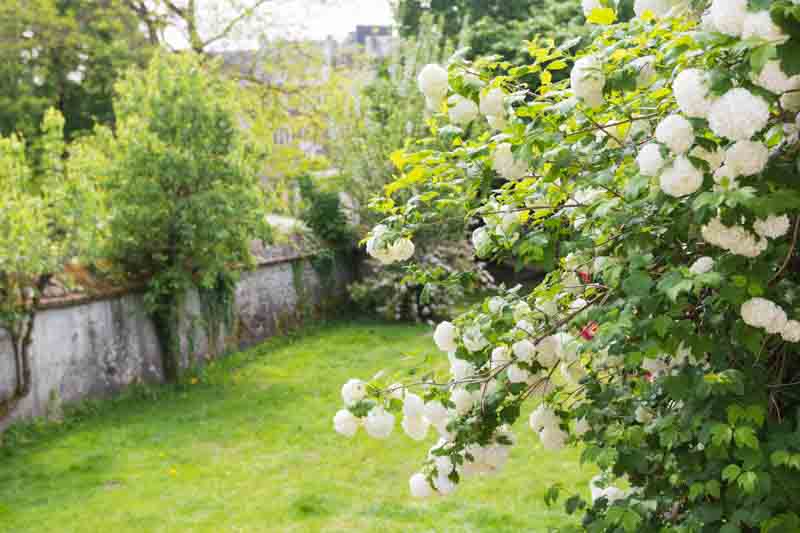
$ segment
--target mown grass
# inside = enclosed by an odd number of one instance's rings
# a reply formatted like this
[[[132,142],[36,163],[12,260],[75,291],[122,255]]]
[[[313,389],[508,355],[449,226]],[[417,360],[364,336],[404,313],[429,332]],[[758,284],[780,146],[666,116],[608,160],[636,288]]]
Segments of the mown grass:
[[[212,364],[199,376],[180,386],[138,390],[119,400],[102,402],[57,426],[16,428],[7,434],[7,444],[0,452],[0,531],[17,532],[314,532],[318,531],[399,532],[543,532],[568,522],[561,506],[548,509],[543,502],[544,490],[555,481],[585,493],[592,471],[578,465],[576,452],[547,453],[520,421],[516,432],[520,440],[505,471],[496,477],[469,480],[452,498],[421,502],[409,498],[406,479],[417,469],[428,447],[405,437],[398,426],[389,442],[372,441],[363,432],[351,441],[333,432],[331,418],[340,405],[339,389],[346,378],[371,376],[381,369],[395,366],[403,354],[435,353],[429,327],[353,322],[322,325],[288,338],[275,340]]]

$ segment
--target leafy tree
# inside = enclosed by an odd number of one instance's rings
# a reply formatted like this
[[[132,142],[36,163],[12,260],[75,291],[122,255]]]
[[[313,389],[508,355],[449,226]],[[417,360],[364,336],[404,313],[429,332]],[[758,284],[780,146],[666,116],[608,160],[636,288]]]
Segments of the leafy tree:
[[[445,223],[482,219],[471,239],[479,257],[510,257],[525,266],[539,260],[549,248],[559,257],[559,267],[534,288],[503,290],[455,319],[438,325],[433,338],[450,363],[450,373],[412,367],[405,376],[381,374],[368,383],[353,379],[341,389],[345,405],[333,421],[338,432],[351,436],[361,427],[377,439],[388,437],[400,412],[406,434],[421,441],[432,424],[441,438],[427,453],[423,468],[409,480],[414,496],[449,495],[471,475],[497,473],[508,459],[514,441],[511,426],[531,407],[529,424],[547,450],[580,445],[583,459],[600,467],[590,500],[571,494],[565,501],[565,511],[582,515],[582,525],[566,530],[596,532],[795,532],[800,524],[800,393],[800,246],[800,67],[796,52],[800,39],[800,6],[790,0],[635,2],[631,21],[609,1],[590,4],[587,20],[595,25],[592,45],[576,55],[544,38],[528,46],[533,61],[497,77],[491,60],[451,64],[446,85],[439,73],[424,80],[422,91],[448,111],[431,120],[430,148],[396,156],[400,176],[374,204],[386,217],[367,240],[369,253],[384,260],[403,259],[408,239]],[[504,120],[499,135],[469,128],[483,114]],[[563,486],[547,489],[547,502],[559,501]],[[571,68],[571,77],[557,82],[554,73]],[[533,74],[539,80],[535,91],[522,82]],[[396,193],[415,192],[409,201],[395,201]],[[477,88],[475,75],[488,85]]]
[[[116,0],[95,1],[85,0],[9,0],[0,4],[0,37],[4,44],[0,53],[0,134],[8,135],[16,131],[31,140],[37,137],[45,111],[51,107],[60,111],[65,119],[65,132],[69,140],[76,132],[90,130],[94,124],[111,124],[113,120],[112,99],[113,85],[119,73],[130,65],[142,65],[151,51],[138,29],[138,21],[129,10]]]

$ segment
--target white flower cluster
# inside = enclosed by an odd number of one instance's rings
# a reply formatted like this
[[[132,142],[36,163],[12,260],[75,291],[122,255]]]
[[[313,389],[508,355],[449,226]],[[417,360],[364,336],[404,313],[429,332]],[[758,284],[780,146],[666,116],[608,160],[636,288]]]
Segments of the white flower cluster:
[[[739,226],[726,227],[718,217],[717,217],[701,228],[701,233],[704,240],[710,244],[727,250],[737,255],[752,258],[756,257],[762,253],[767,247],[767,240],[762,238],[758,239],[745,229]]]
[[[714,267],[714,259],[708,256],[704,256],[699,258],[691,265],[689,270],[693,274],[697,275],[701,275],[710,272]]]
[[[561,420],[555,413],[555,412],[544,404],[540,404],[530,415],[529,424],[532,429],[537,433],[543,446],[546,450],[555,451],[562,449],[567,441],[569,434],[561,429]]]
[[[790,221],[788,215],[783,215],[779,216],[775,215],[771,215],[764,219],[758,219],[753,223],[754,230],[759,236],[770,239],[776,239],[786,235],[790,227]]]
[[[477,104],[471,100],[460,95],[454,95],[450,98],[448,111],[450,120],[453,124],[464,125],[468,124],[477,118],[479,112]]]
[[[718,32],[747,39],[759,39],[779,44],[787,38],[772,20],[769,11],[765,10],[753,12],[748,11],[748,0],[713,0],[708,12],[704,18],[704,25]]]
[[[334,429],[339,433],[348,437],[353,437],[362,425],[370,436],[377,439],[386,439],[391,435],[394,425],[395,417],[381,406],[373,406],[364,418],[357,417],[348,409],[343,409],[337,412],[334,417]],[[359,380],[351,379],[342,387],[341,393],[346,407],[352,407],[366,398],[366,384]]]
[[[703,173],[693,165],[688,158],[681,156],[674,160],[673,164],[662,172],[660,179],[660,186],[663,192],[668,195],[674,197],[682,197],[693,193],[701,188],[703,181]]]
[[[436,64],[428,64],[420,72],[418,78],[418,85],[420,90],[426,98],[426,103],[429,110],[433,111],[437,110],[447,95],[449,86],[448,74],[447,70]]]
[[[658,17],[662,17],[670,11],[672,7],[671,0],[635,0],[634,5],[634,11],[637,17],[642,17],[647,11]]]
[[[747,301],[741,306],[740,313],[744,322],[749,325],[756,328],[763,329],[768,333],[773,334],[780,334],[785,341],[795,343],[800,342],[800,321],[794,320],[789,320],[785,311],[779,306],[768,299],[757,297]]]
[[[790,77],[785,74],[781,67],[780,61],[776,60],[771,60],[766,63],[754,81],[758,85],[777,95],[781,95],[780,104],[786,110],[792,112],[796,112],[800,111],[800,74]]]
[[[605,101],[603,94],[603,90],[607,81],[602,69],[602,63],[598,57],[593,55],[583,57],[575,62],[570,77],[572,90],[576,97],[584,101],[586,105],[592,108],[601,106]]]
[[[593,10],[603,7],[600,0],[582,0],[582,9],[585,16],[589,16]]]
[[[716,135],[732,140],[749,140],[757,132],[763,129],[766,125],[770,116],[768,103],[763,99],[754,95],[744,88],[733,88],[712,103],[708,116],[709,126]]]
[[[698,69],[688,69],[679,73],[674,80],[672,87],[675,98],[680,109],[686,116],[696,118],[705,118],[709,112],[711,101],[709,94],[709,84],[707,76],[704,72]]]
[[[482,94],[481,93],[479,111],[486,116],[488,122],[491,127],[498,130],[502,129],[507,125],[506,116],[506,111],[504,106],[505,94],[501,88],[493,88]]]
[[[678,155],[686,153],[694,143],[695,134],[692,124],[685,118],[680,115],[674,114],[667,117],[657,126],[655,134],[657,140],[667,146],[673,152]]]
[[[599,483],[603,476],[601,475],[596,475],[590,482],[590,486],[591,500],[593,504],[598,500],[605,498],[609,505],[619,500],[625,499],[629,494],[629,492],[610,485],[602,489]]]
[[[510,143],[500,143],[495,149],[493,155],[493,167],[501,176],[510,181],[517,180],[525,176],[528,172],[527,162],[515,158],[512,152],[512,147]]]
[[[371,237],[367,240],[366,249],[368,254],[384,264],[388,264],[405,261],[413,257],[415,251],[415,247],[412,241],[407,238],[400,238],[391,243],[386,242],[386,235],[389,231],[387,227],[381,224],[377,226],[373,229]]]

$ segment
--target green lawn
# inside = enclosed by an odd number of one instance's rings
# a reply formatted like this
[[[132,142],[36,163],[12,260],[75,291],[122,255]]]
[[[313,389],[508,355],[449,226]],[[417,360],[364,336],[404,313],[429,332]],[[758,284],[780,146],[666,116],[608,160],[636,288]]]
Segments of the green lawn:
[[[555,481],[585,492],[593,472],[578,465],[576,451],[544,452],[521,420],[515,430],[520,440],[505,471],[493,478],[472,478],[450,498],[419,502],[408,496],[407,479],[418,467],[428,447],[404,436],[398,424],[390,441],[376,442],[361,432],[351,441],[333,432],[331,418],[340,405],[339,388],[348,377],[370,377],[383,368],[396,365],[401,354],[435,352],[428,327],[354,322],[324,325],[290,338],[275,340],[213,364],[197,383],[146,391],[104,404],[60,427],[50,427],[32,432],[19,431],[14,449],[0,450],[0,530],[11,532],[291,532],[340,531],[413,532],[432,531],[542,532],[566,522],[561,505],[549,510],[542,501],[544,489]]]

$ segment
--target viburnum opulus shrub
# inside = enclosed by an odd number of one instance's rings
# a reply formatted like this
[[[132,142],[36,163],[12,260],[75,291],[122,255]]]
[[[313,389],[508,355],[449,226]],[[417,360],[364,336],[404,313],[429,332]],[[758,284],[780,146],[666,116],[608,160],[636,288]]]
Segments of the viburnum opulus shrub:
[[[596,24],[594,44],[573,58],[569,42],[559,48],[541,38],[527,46],[532,61],[502,77],[492,77],[492,64],[452,60],[447,69],[429,65],[419,74],[420,87],[433,111],[432,135],[451,139],[449,150],[418,151],[405,162],[396,188],[414,186],[413,200],[398,206],[389,197],[375,203],[387,217],[370,241],[370,254],[401,261],[414,234],[454,216],[485,221],[472,235],[477,255],[533,262],[548,248],[558,252],[561,266],[530,292],[510,290],[435,328],[435,342],[450,360],[450,374],[416,378],[403,385],[396,375],[346,383],[342,391],[346,406],[334,416],[335,430],[351,436],[362,426],[374,438],[388,438],[398,417],[410,438],[422,440],[433,426],[440,438],[409,482],[413,496],[449,495],[468,477],[499,472],[514,441],[512,430],[525,402],[537,403],[528,423],[548,450],[579,444],[585,461],[597,464],[603,472],[592,484],[592,502],[574,496],[566,500],[567,511],[583,513],[581,531],[800,532],[800,257],[800,180],[797,112],[800,108],[800,4],[793,0],[715,0],[711,2],[635,1],[633,20],[617,24],[614,1],[583,1],[588,20]],[[541,80],[535,93],[517,81],[533,73]],[[571,79],[554,83],[552,73],[571,67]],[[485,119],[494,129],[483,133],[472,126]]]

